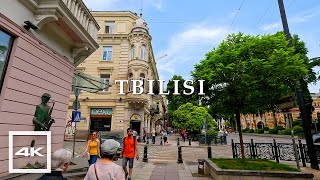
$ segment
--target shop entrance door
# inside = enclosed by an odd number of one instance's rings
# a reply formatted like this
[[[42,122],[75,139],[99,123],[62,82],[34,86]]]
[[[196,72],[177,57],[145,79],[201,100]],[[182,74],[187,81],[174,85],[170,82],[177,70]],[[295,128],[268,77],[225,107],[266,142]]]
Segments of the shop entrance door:
[[[91,118],[90,132],[97,131],[111,131],[111,118],[104,118],[98,117],[100,118],[94,117]]]
[[[137,121],[131,120],[130,123],[130,127],[131,129],[136,131],[139,135],[141,137],[140,133],[141,127],[141,121]]]

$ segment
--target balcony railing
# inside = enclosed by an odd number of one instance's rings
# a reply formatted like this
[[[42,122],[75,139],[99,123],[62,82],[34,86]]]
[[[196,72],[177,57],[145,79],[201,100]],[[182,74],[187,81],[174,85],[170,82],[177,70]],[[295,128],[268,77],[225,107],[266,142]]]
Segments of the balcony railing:
[[[98,31],[96,22],[94,18],[91,14],[87,7],[85,5],[82,0],[62,0],[63,2],[74,16],[87,31],[88,31],[92,38],[97,39],[97,31]]]

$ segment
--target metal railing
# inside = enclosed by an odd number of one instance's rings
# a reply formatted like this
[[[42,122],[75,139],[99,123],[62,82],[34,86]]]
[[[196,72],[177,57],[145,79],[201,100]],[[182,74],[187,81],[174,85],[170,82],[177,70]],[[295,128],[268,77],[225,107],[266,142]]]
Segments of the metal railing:
[[[252,138],[250,143],[243,143],[245,155],[245,158],[262,159],[274,160],[279,163],[279,161],[296,161],[293,144],[291,143],[277,143],[275,139],[274,138],[272,143],[254,143]],[[307,152],[307,145],[301,143],[301,139],[300,141],[299,139],[297,152],[298,156],[298,161],[302,163],[303,167],[306,167],[306,163],[310,163],[310,159]],[[240,143],[234,143],[233,139],[232,138],[231,142],[233,158],[241,158],[241,156]],[[317,153],[317,159],[320,160],[320,147],[319,145],[315,145],[316,155]]]

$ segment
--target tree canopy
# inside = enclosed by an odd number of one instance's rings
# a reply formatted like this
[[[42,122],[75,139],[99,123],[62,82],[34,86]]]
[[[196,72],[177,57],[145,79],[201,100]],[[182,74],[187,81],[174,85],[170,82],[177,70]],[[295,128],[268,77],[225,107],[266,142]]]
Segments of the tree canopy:
[[[285,35],[281,32],[271,35],[263,35],[253,36],[245,35],[241,33],[229,35],[217,48],[207,53],[205,59],[196,65],[192,75],[196,80],[200,79],[205,80],[204,89],[207,97],[203,99],[203,102],[214,106],[216,110],[226,114],[236,114],[236,118],[240,137],[240,143],[242,143],[242,136],[240,122],[240,113],[256,113],[260,109],[268,109],[275,105],[280,98],[289,94],[297,85],[298,80],[304,77],[308,74],[308,68],[305,62],[305,54],[297,53],[295,47],[289,48]]]
[[[207,108],[203,107],[195,106],[191,103],[187,103],[182,105],[176,110],[175,110],[173,114],[174,118],[172,122],[175,127],[181,129],[195,129],[199,130],[201,129],[204,122],[204,119],[206,119],[207,127],[216,127],[217,123],[208,112]]]

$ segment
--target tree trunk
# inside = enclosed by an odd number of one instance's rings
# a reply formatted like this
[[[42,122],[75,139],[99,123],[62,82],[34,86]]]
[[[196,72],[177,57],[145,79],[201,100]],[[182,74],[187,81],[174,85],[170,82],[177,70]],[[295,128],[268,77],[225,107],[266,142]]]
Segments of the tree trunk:
[[[274,119],[274,129],[277,125],[277,121],[275,111],[276,110],[272,110],[273,115]]]
[[[245,159],[244,151],[243,140],[241,127],[240,116],[240,111],[238,110],[236,110],[236,116],[237,126],[239,134],[240,146],[241,154],[241,158],[244,159]]]
[[[257,126],[255,116],[255,114],[253,114],[253,118],[254,126],[255,130],[257,130]]]

